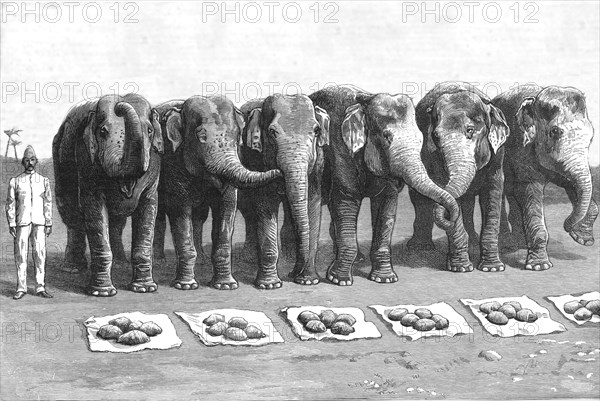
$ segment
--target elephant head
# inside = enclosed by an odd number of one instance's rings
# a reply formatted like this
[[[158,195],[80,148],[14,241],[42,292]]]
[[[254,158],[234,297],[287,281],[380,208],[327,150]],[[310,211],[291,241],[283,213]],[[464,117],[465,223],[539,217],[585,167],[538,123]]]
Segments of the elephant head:
[[[589,148],[594,133],[592,125],[587,115],[585,98],[582,92],[575,88],[551,86],[543,89],[534,97],[526,98],[522,103],[517,113],[517,121],[524,134],[524,146],[531,146],[540,165],[545,168],[564,177],[573,184],[577,195],[577,202],[571,214],[564,222],[564,229],[569,233],[584,218],[590,206],[592,195],[592,181],[588,161]]]
[[[488,164],[493,154],[503,151],[500,147],[504,144],[509,134],[508,126],[503,112],[489,101],[486,96],[474,89],[441,94],[432,105],[426,109],[428,119],[427,128],[427,141],[426,146],[429,152],[440,151],[444,162],[444,167],[449,175],[449,180],[444,189],[457,199],[465,193],[474,179],[476,172]],[[435,209],[435,220],[437,225],[446,230],[451,229],[454,225],[446,219],[444,210],[438,205]]]
[[[301,264],[308,259],[310,230],[308,210],[309,183],[311,175],[316,168],[322,168],[323,159],[321,148],[329,143],[329,116],[323,109],[314,106],[311,100],[306,95],[289,95],[275,94],[261,101],[250,101],[241,108],[248,120],[244,141],[245,146],[263,154],[263,159],[268,168],[277,168],[282,171],[285,182],[285,194],[289,202],[292,220],[297,237],[297,253],[299,257],[297,263]]]
[[[457,221],[459,214],[459,208],[455,198],[450,194],[435,184],[430,178],[423,164],[420,154],[423,142],[423,136],[417,127],[415,120],[415,109],[411,99],[407,96],[402,94],[393,95],[380,93],[376,95],[369,95],[364,99],[359,98],[359,103],[349,106],[346,110],[344,119],[342,123],[342,138],[350,153],[354,155],[364,146],[364,162],[368,170],[375,175],[384,178],[401,179],[418,192],[440,204],[450,212],[450,221]]]
[[[145,98],[136,94],[128,94],[124,96],[107,95],[100,98],[97,102],[95,108],[89,112],[83,134],[83,140],[90,157],[92,164],[99,163],[105,173],[110,177],[118,180],[121,190],[127,197],[131,197],[137,181],[149,168],[152,149],[156,152],[163,153],[163,147],[162,136],[158,113]]]
[[[245,123],[240,111],[226,97],[217,95],[208,97],[196,96],[187,99],[180,108],[174,107],[164,113],[163,120],[166,130],[166,136],[171,143],[174,152],[181,148],[183,155],[183,162],[187,171],[194,176],[200,176],[206,171],[221,184],[221,180],[227,181],[236,187],[247,188],[262,186],[282,176],[278,169],[265,172],[256,172],[248,170],[241,164],[238,154],[238,146],[241,142],[241,136]]]

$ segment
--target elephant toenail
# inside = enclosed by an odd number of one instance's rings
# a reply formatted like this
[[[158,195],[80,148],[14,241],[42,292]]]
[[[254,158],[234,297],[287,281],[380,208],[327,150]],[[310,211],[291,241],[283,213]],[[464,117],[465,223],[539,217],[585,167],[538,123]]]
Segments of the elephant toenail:
[[[188,284],[184,284],[182,287],[183,290],[189,290],[190,288],[190,286]]]

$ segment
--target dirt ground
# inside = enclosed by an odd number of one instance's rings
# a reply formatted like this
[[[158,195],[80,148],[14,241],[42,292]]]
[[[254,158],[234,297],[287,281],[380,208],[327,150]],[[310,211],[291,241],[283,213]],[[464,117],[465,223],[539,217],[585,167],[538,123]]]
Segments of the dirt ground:
[[[234,255],[234,273],[241,287],[233,292],[209,289],[210,265],[197,266],[196,272],[202,285],[198,290],[185,292],[168,287],[174,275],[172,267],[154,270],[159,292],[151,294],[135,294],[124,289],[131,276],[130,268],[114,267],[113,278],[119,292],[115,298],[99,299],[84,295],[87,276],[68,274],[59,270],[67,233],[56,213],[54,231],[48,242],[47,284],[55,299],[46,300],[33,296],[32,265],[30,258],[30,294],[20,301],[11,300],[17,281],[12,254],[12,242],[3,223],[0,280],[1,360],[0,379],[2,399],[267,399],[404,398],[416,399],[597,398],[600,390],[600,352],[599,325],[589,324],[578,326],[566,319],[546,297],[561,294],[576,294],[600,288],[598,242],[590,248],[577,245],[561,227],[571,207],[555,199],[545,210],[551,238],[548,250],[555,267],[545,272],[522,271],[525,254],[523,250],[501,256],[507,265],[505,273],[476,272],[461,274],[444,271],[445,237],[436,229],[436,251],[407,259],[404,249],[412,231],[413,211],[406,191],[402,191],[393,239],[394,263],[400,282],[393,284],[378,284],[367,280],[369,262],[360,263],[355,269],[355,284],[351,287],[338,287],[325,281],[315,287],[301,287],[286,279],[292,265],[281,262],[279,272],[285,282],[281,289],[263,292],[251,286],[257,269]],[[147,350],[130,354],[95,353],[89,350],[82,323],[91,316],[101,316],[130,311],[168,314],[184,344],[166,351]],[[266,312],[286,342],[259,347],[204,346],[172,311],[198,312],[216,308],[241,308]],[[549,310],[552,318],[567,327],[566,333],[502,339],[488,335],[459,299],[527,295]],[[278,313],[282,306],[314,305],[361,308],[382,334],[380,339],[345,342],[303,342],[296,338]],[[444,300],[469,321],[474,335],[411,342],[396,335],[367,305],[375,304],[393,305],[403,303],[428,304]],[[324,212],[318,270],[323,277],[332,255],[328,233],[329,215]],[[359,242],[365,254],[370,244],[369,201],[364,202],[359,225]],[[234,241],[238,253],[243,239],[243,219],[238,216]],[[495,350],[503,359],[491,362],[477,356],[483,350]],[[175,256],[170,242],[167,257],[171,263]],[[6,182],[2,182],[1,196],[4,200]],[[597,223],[594,237],[600,238]]]

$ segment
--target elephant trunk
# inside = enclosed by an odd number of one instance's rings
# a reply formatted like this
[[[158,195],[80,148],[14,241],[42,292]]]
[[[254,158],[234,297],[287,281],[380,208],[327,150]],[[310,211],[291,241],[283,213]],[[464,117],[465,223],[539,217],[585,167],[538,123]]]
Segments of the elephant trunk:
[[[423,195],[435,201],[449,211],[450,219],[447,223],[448,227],[458,219],[460,214],[460,210],[455,198],[449,193],[434,183],[430,178],[422,162],[418,148],[404,146],[399,148],[391,158],[391,171],[393,175],[403,179],[412,188]]]
[[[271,170],[263,172],[250,171],[243,166],[237,154],[236,150],[224,151],[217,152],[210,157],[206,165],[207,170],[212,174],[222,178],[228,181],[234,186],[238,188],[256,188],[270,183],[276,179],[282,177],[281,171],[277,170]]]
[[[131,104],[124,102],[118,102],[114,108],[115,114],[119,117],[123,117],[125,122],[125,130],[123,148],[120,160],[118,162],[119,166],[118,171],[120,176],[127,178],[132,177],[137,178],[147,171],[149,163],[149,143],[145,145],[144,140],[149,141],[142,132],[140,119],[135,109]]]
[[[471,184],[477,171],[474,153],[469,151],[465,151],[465,149],[472,150],[464,143],[462,134],[456,134],[455,139],[449,140],[442,143],[442,154],[449,177],[449,181],[444,188],[449,194],[457,200],[464,194]],[[440,205],[436,205],[434,212],[434,219],[437,225],[446,231],[454,227],[454,223],[446,219],[445,210]]]
[[[568,232],[572,231],[575,226],[583,220],[587,213],[592,199],[592,181],[588,161],[588,151],[587,149],[578,151],[572,150],[566,157],[564,161],[564,175],[575,187],[577,197],[577,201],[571,214],[564,222],[564,229]]]
[[[290,206],[293,226],[296,234],[296,265],[294,271],[302,271],[309,262],[310,243],[309,240],[310,227],[308,213],[308,186],[307,161],[300,156],[296,155],[282,156],[280,152],[279,160],[286,159],[285,164],[279,163],[284,173],[286,195]]]

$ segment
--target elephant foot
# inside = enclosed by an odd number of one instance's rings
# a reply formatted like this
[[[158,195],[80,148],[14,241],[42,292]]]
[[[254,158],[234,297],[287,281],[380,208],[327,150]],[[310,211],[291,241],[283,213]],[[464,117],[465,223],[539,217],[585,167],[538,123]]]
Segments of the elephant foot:
[[[289,275],[290,278],[293,278],[294,283],[302,285],[314,285],[319,284],[320,280],[320,279],[316,273],[316,272],[312,274],[303,272],[298,274],[292,271]]]
[[[258,261],[256,248],[256,244],[248,245],[250,244],[245,243],[241,251],[240,256],[240,257],[244,262],[249,263],[255,263]]]
[[[391,269],[384,270],[372,270],[367,278],[370,280],[379,283],[393,283],[398,281],[398,278],[395,272]]]
[[[350,270],[343,271],[333,266],[328,269],[327,274],[327,279],[333,283],[340,286],[351,286],[353,283],[353,279]]]
[[[129,284],[128,288],[132,291],[138,293],[148,293],[157,291],[158,287],[156,283],[152,280],[147,280],[149,281],[133,281]]]
[[[474,270],[473,264],[470,261],[468,257],[452,256],[448,256],[446,266],[447,266],[447,270],[460,273],[471,272]]]
[[[575,229],[571,231],[569,231],[569,234],[578,244],[586,246],[591,246],[593,245],[595,241],[591,230],[585,230]]]
[[[485,272],[501,272],[505,270],[505,265],[499,260],[486,261],[482,260],[479,264],[477,268],[479,270]]]
[[[431,251],[435,250],[435,246],[432,240],[430,239],[423,240],[412,237],[406,244],[408,252],[418,252]]]
[[[90,295],[98,297],[112,297],[116,295],[117,291],[114,286],[110,285],[112,286],[101,287],[95,286],[90,286],[87,291],[89,295]]]
[[[195,279],[189,280],[176,280],[178,279],[171,281],[171,286],[179,290],[194,290],[198,289],[199,285]]]
[[[234,279],[232,275],[228,275],[223,277],[215,278],[210,282],[210,286],[216,289],[221,290],[234,290],[238,288],[238,282]]]
[[[547,259],[528,259],[526,262],[524,269],[527,270],[536,271],[540,271],[547,270],[553,266],[551,262]]]
[[[264,275],[259,274],[255,280],[254,285],[259,289],[266,290],[277,289],[282,287],[282,282],[276,272],[274,274]]]

